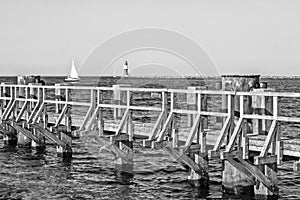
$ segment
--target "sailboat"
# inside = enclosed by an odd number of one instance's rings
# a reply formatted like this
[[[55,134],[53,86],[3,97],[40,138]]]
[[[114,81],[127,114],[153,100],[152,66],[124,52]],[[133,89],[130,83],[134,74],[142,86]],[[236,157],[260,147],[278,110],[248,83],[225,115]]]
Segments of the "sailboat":
[[[65,80],[65,82],[76,82],[80,80],[80,78],[79,78],[77,70],[75,64],[74,59],[72,59],[72,65],[70,74]]]

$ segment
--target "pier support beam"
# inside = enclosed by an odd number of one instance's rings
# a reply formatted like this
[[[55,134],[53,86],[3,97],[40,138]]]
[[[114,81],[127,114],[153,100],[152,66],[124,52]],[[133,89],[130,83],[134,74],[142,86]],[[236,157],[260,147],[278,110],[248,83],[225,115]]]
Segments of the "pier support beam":
[[[238,169],[234,166],[228,161],[223,159],[222,164],[223,171],[222,174],[222,186],[223,190],[225,193],[234,194],[242,194],[246,193],[250,194],[254,194],[254,182],[252,181],[244,174]],[[233,158],[231,162],[235,162]]]
[[[274,97],[262,96],[252,96],[252,101],[253,113],[259,115],[269,115],[269,116],[273,114],[273,103],[272,98]],[[268,129],[269,129],[271,125],[271,121],[270,120],[260,119],[253,119],[253,133],[255,133],[261,135],[267,135]],[[274,92],[274,89],[269,88],[271,89],[261,88],[263,89],[254,89],[254,92],[260,93],[267,92]]]
[[[32,128],[32,132],[34,136],[36,136],[39,140],[39,144],[36,142],[32,140],[31,145],[33,147],[37,149],[40,149],[41,150],[46,148],[45,143],[45,138],[36,128]]]
[[[192,169],[190,169],[190,174],[188,177],[189,182],[194,186],[197,187],[208,187],[209,182],[208,169],[209,168],[208,163],[208,155],[206,141],[206,132],[204,131],[205,125],[205,119],[204,117],[200,117],[200,122],[198,127],[197,128],[197,132],[196,136],[198,145],[200,145],[200,148],[195,149],[191,148],[190,149],[189,157],[193,160],[194,160],[195,164],[199,166],[199,168],[203,169],[204,171],[202,174],[202,176],[197,173]]]
[[[62,146],[57,146],[57,153],[58,157],[62,157],[64,159],[68,159],[72,157],[72,139],[70,133],[66,133],[59,131],[58,132],[58,138],[66,145]]]
[[[115,162],[117,170],[121,173],[124,173],[133,175],[133,142],[131,141],[116,141],[115,144],[118,148],[126,154],[126,160],[120,157],[117,157],[116,162]]]
[[[130,85],[126,84],[122,84],[120,85],[115,85],[111,86],[113,87],[113,100],[115,105],[121,105],[122,102],[126,102],[126,95],[124,95],[120,89],[120,88],[125,87],[130,87]],[[114,119],[118,119],[122,117],[124,113],[124,111],[122,109],[118,108],[114,108]]]
[[[8,135],[4,135],[3,140],[5,145],[7,145],[16,146],[18,142],[18,138],[17,138],[16,134],[10,132],[10,134]],[[10,129],[9,131],[11,131]]]
[[[4,131],[5,130],[6,130],[8,134],[5,134],[3,137],[4,144],[7,145],[16,146],[18,142],[17,133],[17,131],[9,125],[7,121],[2,121]]]

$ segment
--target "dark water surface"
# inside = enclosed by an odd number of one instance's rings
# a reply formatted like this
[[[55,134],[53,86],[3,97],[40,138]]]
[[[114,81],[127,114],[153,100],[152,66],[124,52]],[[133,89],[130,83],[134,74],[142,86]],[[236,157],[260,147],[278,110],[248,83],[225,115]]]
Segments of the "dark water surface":
[[[63,161],[56,156],[56,150],[54,146],[47,146],[46,150],[42,151],[38,151],[34,149],[30,149],[7,146],[0,140],[0,199],[255,199],[251,196],[247,196],[227,195],[222,193],[221,180],[221,165],[219,161],[210,161],[209,168],[210,181],[208,191],[202,188],[198,189],[191,186],[187,180],[188,172],[186,171],[166,154],[162,151],[156,151],[141,147],[141,143],[135,143],[134,165],[134,176],[130,177],[118,174],[114,166],[114,159],[112,155],[105,152],[98,153],[99,147],[87,136],[73,141],[73,158],[68,161]],[[292,171],[292,161],[279,166],[278,180],[279,179],[280,199],[300,199],[300,178],[299,173]],[[269,86],[275,88],[280,91],[295,91],[299,92],[300,84],[300,79],[288,79],[280,80],[268,79]],[[86,78],[80,84],[92,85],[99,80]],[[289,109],[294,107],[298,107],[298,101],[293,102],[287,102],[284,109]],[[47,82],[57,82],[62,78],[47,78]],[[292,137],[298,137],[297,133]]]

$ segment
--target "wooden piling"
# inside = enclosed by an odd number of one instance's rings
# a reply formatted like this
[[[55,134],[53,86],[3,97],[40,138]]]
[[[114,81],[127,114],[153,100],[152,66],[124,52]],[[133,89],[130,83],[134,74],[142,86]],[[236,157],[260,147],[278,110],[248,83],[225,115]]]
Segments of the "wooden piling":
[[[138,124],[133,119],[132,114],[137,110],[158,112],[159,116],[155,124],[150,124],[153,128],[149,137],[149,141],[154,141],[155,146],[163,149],[183,166],[191,170],[188,178],[193,185],[199,186],[208,181],[208,161],[207,156],[208,144],[213,145],[212,158],[221,158],[223,162],[223,188],[227,191],[231,189],[231,192],[238,193],[244,190],[254,192],[258,195],[271,195],[276,196],[278,192],[277,177],[277,164],[282,162],[283,154],[300,158],[298,147],[300,142],[292,140],[282,140],[280,134],[280,123],[300,123],[300,119],[297,117],[280,115],[278,108],[278,98],[282,97],[289,98],[300,98],[300,93],[281,93],[270,91],[255,92],[241,91],[215,91],[203,90],[192,92],[197,96],[196,108],[191,109],[185,108],[178,109],[175,105],[182,99],[176,98],[191,91],[185,90],[138,88],[121,89],[127,102],[121,105],[102,101],[102,91],[108,91],[113,92],[113,88],[108,88],[56,86],[38,86],[32,85],[24,88],[25,98],[20,98],[22,91],[23,85],[0,85],[1,122],[0,130],[8,144],[16,141],[17,135],[14,131],[19,132],[31,140],[33,145],[43,146],[43,138],[47,138],[57,145],[57,154],[66,158],[72,154],[72,142],[70,132],[73,128],[71,117],[72,105],[89,107],[81,126],[82,133],[89,131],[100,131],[98,136],[103,143],[105,148],[117,156],[116,167],[123,173],[133,174],[133,143],[136,138],[141,137],[134,133],[138,128]],[[156,106],[139,106],[131,104],[131,93],[146,92],[162,92],[161,107]],[[104,133],[104,119],[102,108],[117,109],[125,110],[113,136]],[[217,116],[224,118],[224,125],[216,141],[211,138],[217,135],[211,135],[205,124],[205,118]],[[211,95],[217,95],[226,97],[226,112],[217,111],[208,109],[205,98]],[[266,97],[272,100],[271,104],[265,103],[266,113],[252,113],[251,102],[257,102],[252,96]],[[46,117],[50,110],[46,110],[48,104],[64,106],[59,116],[59,120],[48,124]],[[91,90],[91,97],[90,102],[83,102],[68,98],[69,92],[78,90]],[[181,116],[193,115],[193,122],[187,134],[177,132],[186,128],[179,126],[180,121],[175,119]],[[258,135],[252,127],[252,121],[257,119],[269,121],[270,125],[265,126],[265,135]],[[66,95],[58,101],[48,97],[54,93],[56,88]],[[250,154],[249,150],[258,152],[259,156],[251,157],[255,154]],[[242,81],[245,87],[250,88],[251,84]],[[296,170],[300,166],[299,161],[294,164]],[[23,102],[23,106],[17,106],[19,101]],[[169,105],[167,101],[169,95],[171,100]],[[49,125],[52,132],[48,130]],[[239,77],[239,81],[243,80]]]

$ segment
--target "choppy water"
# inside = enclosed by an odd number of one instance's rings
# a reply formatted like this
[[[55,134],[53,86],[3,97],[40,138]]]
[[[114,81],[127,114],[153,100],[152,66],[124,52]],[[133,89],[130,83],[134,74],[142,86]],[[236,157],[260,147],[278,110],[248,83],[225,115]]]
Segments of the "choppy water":
[[[135,144],[134,169],[135,173],[133,177],[128,177],[118,174],[114,167],[114,160],[110,154],[104,152],[98,153],[98,147],[87,136],[74,141],[73,146],[74,151],[72,160],[68,161],[64,161],[56,157],[56,150],[54,146],[47,146],[46,150],[40,152],[34,149],[30,149],[6,146],[0,141],[0,199],[252,199],[255,197],[249,196],[241,196],[223,194],[221,184],[221,164],[217,161],[210,161],[210,181],[208,191],[202,188],[198,189],[194,188],[188,183],[187,178],[188,172],[185,170],[162,151],[154,151],[150,149],[142,148],[140,143]],[[300,199],[300,178],[299,173],[291,171],[292,165],[290,161],[281,166],[278,175],[279,181],[280,195],[279,199]],[[275,87],[281,91],[288,91],[299,90],[300,86],[300,80],[268,80],[270,86]],[[287,102],[287,110],[291,106],[295,106],[295,102]],[[91,84],[96,80],[85,79],[84,83]],[[50,79],[56,82],[56,79]]]

